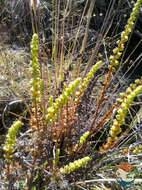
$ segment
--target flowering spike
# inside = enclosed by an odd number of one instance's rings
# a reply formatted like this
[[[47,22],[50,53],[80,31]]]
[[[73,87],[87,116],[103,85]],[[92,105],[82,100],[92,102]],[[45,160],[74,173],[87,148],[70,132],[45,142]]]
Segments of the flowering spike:
[[[7,136],[6,134],[6,139],[5,144],[3,149],[5,152],[5,158],[10,159],[12,156],[13,150],[14,152],[14,147],[15,143],[16,135],[19,129],[22,125],[22,122],[18,120],[19,121],[14,122],[10,128],[9,128]]]
[[[130,13],[130,18],[128,19],[127,24],[125,27],[125,29],[126,30],[122,31],[120,40],[117,41],[117,47],[113,49],[113,54],[115,55],[111,55],[109,59],[110,59],[110,64],[108,67],[109,71],[111,67],[109,66],[111,65],[115,67],[116,66],[119,64],[118,58],[119,59],[122,53],[120,53],[124,50],[124,46],[125,42],[129,41],[128,40],[128,37],[132,31],[132,29],[134,25],[134,23],[136,19],[136,17],[139,12],[140,7],[142,0],[137,0],[137,2],[135,4],[131,14]]]
[[[86,139],[89,135],[89,131],[86,132],[81,136],[79,141],[79,145],[83,144]]]
[[[32,61],[30,63],[30,70],[32,78],[30,82],[31,86],[31,87],[30,91],[32,96],[33,104],[34,107],[38,105],[40,101],[41,92],[42,80],[40,78],[40,68],[38,62],[38,36],[37,34],[33,34],[31,45],[31,57]]]
[[[45,117],[48,121],[53,120],[54,120],[57,113],[59,109],[60,108],[66,103],[67,103],[72,93],[81,81],[81,78],[77,78],[76,80],[70,83],[68,87],[66,87],[62,94],[57,98],[55,99],[55,103],[54,103],[47,109],[48,113]]]
[[[131,103],[134,99],[142,90],[142,85],[140,85],[135,88],[136,89],[131,89],[130,87],[126,89],[126,91],[125,98],[121,104],[119,109],[117,111],[116,119],[113,120],[113,124],[110,130],[110,134],[112,137],[116,137],[121,131],[121,128],[120,127],[123,123],[124,125],[124,119],[126,116],[127,111],[130,106]],[[128,94],[130,95],[127,95]]]
[[[79,159],[73,162],[70,162],[69,165],[64,166],[63,168],[60,168],[60,172],[63,174],[69,173],[81,167],[86,164],[89,160],[90,160],[92,159],[88,156],[86,157],[85,157],[81,159]]]
[[[79,91],[76,92],[76,97],[75,102],[78,102],[80,98],[80,96],[83,91],[87,86],[89,81],[92,77],[94,73],[97,69],[103,62],[102,61],[98,61],[95,65],[93,65],[87,75],[84,79],[80,86],[79,87]]]

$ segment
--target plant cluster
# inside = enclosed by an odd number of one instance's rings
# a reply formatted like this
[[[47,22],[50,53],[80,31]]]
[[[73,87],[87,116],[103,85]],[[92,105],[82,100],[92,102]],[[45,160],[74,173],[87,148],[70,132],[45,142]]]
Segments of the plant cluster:
[[[6,137],[5,144],[3,148],[5,157],[5,166],[4,171],[7,170],[8,180],[12,176],[18,181],[22,181],[20,189],[21,188],[29,190],[34,189],[47,189],[53,182],[57,182],[64,179],[67,176],[72,176],[72,172],[77,171],[81,171],[81,168],[86,168],[89,163],[95,164],[98,160],[97,155],[99,155],[105,159],[104,151],[111,151],[116,149],[118,140],[122,135],[122,129],[126,119],[128,111],[137,95],[142,92],[142,79],[136,79],[134,83],[131,83],[124,93],[120,93],[120,98],[117,98],[115,103],[112,102],[110,106],[106,108],[102,114],[100,111],[107,100],[105,96],[110,85],[110,83],[119,65],[121,56],[125,49],[125,44],[128,40],[128,38],[132,31],[135,21],[140,9],[141,0],[137,0],[123,32],[121,33],[120,38],[116,43],[117,47],[113,49],[113,55],[110,55],[106,73],[100,86],[95,111],[92,117],[91,123],[86,131],[82,133],[77,131],[76,124],[79,118],[79,106],[86,89],[99,68],[106,62],[106,61],[97,59],[90,69],[89,68],[93,56],[93,53],[85,68],[85,72],[81,72],[81,59],[79,56],[74,64],[72,55],[74,53],[79,33],[77,32],[72,49],[70,44],[68,44],[70,50],[72,54],[71,57],[64,49],[64,37],[58,41],[57,35],[58,33],[57,29],[59,13],[57,11],[55,26],[55,37],[54,35],[50,66],[47,64],[46,68],[40,64],[39,59],[40,46],[38,34],[34,33],[31,42],[31,52],[30,73],[31,77],[30,84],[30,97],[31,103],[30,108],[29,129],[26,134],[27,135],[26,140],[28,142],[24,148],[25,158],[21,158],[19,162],[16,159],[16,155],[13,148],[17,146],[17,153],[19,148],[16,144],[16,135],[22,124],[20,120],[15,122],[9,129]],[[104,123],[108,123],[112,120],[111,125],[107,126],[105,130],[108,132],[107,137],[105,137],[106,143],[95,143],[93,150],[96,152],[96,156],[91,152],[88,151],[93,149],[89,144],[92,139],[96,137],[103,128]],[[12,170],[8,169],[11,167],[16,168],[23,175],[16,177]],[[62,23],[63,27],[61,31],[62,35],[64,34],[66,15],[63,14]],[[137,145],[132,152],[136,154],[141,152],[141,145]],[[83,53],[86,36],[85,35],[79,52]],[[68,80],[65,80],[66,76],[66,72],[69,73]],[[114,109],[116,113],[112,119]],[[70,72],[70,64],[73,67]],[[57,0],[54,5],[58,5]],[[28,172],[25,177],[24,172]],[[52,73],[54,73],[54,77],[52,77]],[[60,86],[62,82],[64,86]],[[99,149],[95,147],[99,145]],[[59,87],[60,92],[57,91]],[[126,128],[126,133],[128,132]]]

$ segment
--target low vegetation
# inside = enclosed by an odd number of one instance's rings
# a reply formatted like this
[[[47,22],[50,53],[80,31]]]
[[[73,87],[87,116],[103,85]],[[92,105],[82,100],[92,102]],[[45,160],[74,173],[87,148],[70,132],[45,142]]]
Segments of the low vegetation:
[[[15,78],[13,72],[10,72],[10,78],[6,72],[6,68],[2,76],[8,77],[7,80],[10,81],[10,87],[16,95],[25,106],[21,113],[15,114],[16,120],[12,123],[8,124],[4,141],[2,143],[2,155],[0,155],[1,168],[0,175],[0,189],[14,190],[19,189],[31,190],[74,189],[96,190],[103,189],[125,189],[119,183],[99,180],[107,178],[114,178],[114,169],[120,162],[125,161],[129,162],[139,168],[141,168],[140,163],[142,148],[142,135],[140,134],[142,126],[142,114],[140,93],[142,93],[142,77],[133,80],[128,83],[121,84],[118,80],[126,80],[123,75],[123,61],[126,63],[123,58],[129,38],[133,31],[137,17],[139,13],[142,0],[137,0],[134,4],[132,11],[122,32],[116,38],[113,43],[111,48],[107,47],[101,55],[101,46],[104,39],[108,40],[108,45],[114,37],[108,38],[106,31],[100,38],[98,34],[95,47],[88,50],[86,48],[90,21],[95,1],[93,1],[89,4],[87,0],[74,35],[72,33],[74,25],[73,23],[70,28],[69,39],[65,40],[65,33],[72,17],[67,15],[71,5],[69,0],[65,5],[61,6],[58,1],[54,2],[52,21],[54,31],[52,35],[52,42],[49,44],[44,43],[41,39],[38,22],[38,2],[31,1],[30,8],[32,12],[31,19],[33,33],[30,48],[30,63],[22,66],[24,67],[19,66],[24,59],[22,56],[20,63],[16,63],[16,67],[23,68],[18,72],[26,74],[24,76],[19,73],[19,79]],[[5,68],[5,62],[9,69],[13,67],[8,62],[10,55],[3,50],[0,53],[0,65]],[[83,37],[79,38],[80,32],[87,9],[87,20],[85,24],[85,31]],[[140,184],[133,183],[127,186],[130,189],[140,189]],[[138,170],[136,174],[136,178],[141,178],[142,171]],[[4,124],[6,119],[3,114],[2,120]],[[14,59],[17,61],[21,55],[19,56]],[[22,83],[24,90],[20,88]]]

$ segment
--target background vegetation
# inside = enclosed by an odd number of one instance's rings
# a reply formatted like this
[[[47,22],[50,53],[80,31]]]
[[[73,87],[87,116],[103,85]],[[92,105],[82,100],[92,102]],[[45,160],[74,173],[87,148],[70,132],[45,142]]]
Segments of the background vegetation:
[[[123,186],[114,181],[114,182],[105,181],[106,178],[114,178],[114,169],[120,162],[125,161],[132,163],[137,169],[136,178],[141,178],[142,174],[141,158],[142,144],[142,137],[141,133],[142,125],[141,94],[142,90],[141,65],[141,20],[139,15],[142,15],[140,7],[142,0],[134,1],[95,1],[91,0],[83,1],[76,1],[56,0],[48,1],[44,0],[38,1],[4,1],[0,0],[0,66],[1,70],[0,83],[1,92],[0,93],[0,114],[1,130],[0,141],[1,145],[0,154],[0,188],[9,190],[24,189],[32,190],[39,189],[109,189],[140,189],[142,184],[136,183],[127,186]]]

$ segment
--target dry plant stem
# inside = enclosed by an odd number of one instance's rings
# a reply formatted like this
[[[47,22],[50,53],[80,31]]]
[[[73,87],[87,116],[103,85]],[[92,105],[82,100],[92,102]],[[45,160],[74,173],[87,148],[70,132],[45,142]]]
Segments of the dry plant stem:
[[[110,2],[109,7],[106,13],[104,21],[100,31],[98,35],[96,45],[94,49],[91,57],[87,63],[87,65],[84,72],[83,77],[84,78],[86,76],[87,72],[90,68],[95,59],[95,58],[98,54],[98,52],[103,40],[107,34],[107,30],[105,33],[106,27],[107,26],[109,19],[110,21],[111,13],[112,11],[114,6],[115,0],[112,2],[112,6]]]
[[[94,6],[95,2],[95,0],[91,0],[90,6],[88,11],[88,15],[87,13],[88,17],[86,27],[84,38],[82,44],[82,46],[80,52],[81,53],[85,50],[87,38],[88,36],[88,32],[90,21]]]
[[[98,54],[99,49],[102,43],[102,36],[99,36],[97,40],[96,45],[94,49],[91,57],[87,63],[87,64],[85,68],[85,70],[83,74],[82,78],[86,78],[85,77],[87,73],[94,61]]]
[[[64,34],[64,30],[63,28],[63,32],[60,42],[61,40],[60,45],[60,50],[61,48],[60,53],[60,62],[59,66],[60,64],[59,69],[59,80],[58,89],[60,86],[60,82],[63,78],[64,64],[64,48],[63,50],[64,46],[64,36],[63,38]],[[64,28],[64,25],[63,26]]]
[[[77,41],[79,34],[82,23],[85,13],[89,0],[87,0],[82,14],[80,22],[78,28],[76,35],[74,40],[73,45],[72,51],[69,63],[69,66],[72,62],[73,58],[76,46]]]
[[[11,164],[9,160],[6,160],[5,164],[4,169],[6,169],[6,177],[9,183],[8,184],[9,188],[11,184],[10,183],[10,178],[11,178],[10,174],[11,176],[10,171],[10,164]]]
[[[124,139],[122,138],[125,138],[128,133],[129,133],[130,129],[128,129],[116,140],[110,148],[111,149],[115,148],[118,144],[120,142]]]
[[[54,11],[55,25],[55,34],[53,42],[53,48],[55,48],[54,53],[55,51],[54,60],[55,74],[55,83],[57,89],[58,86],[58,68],[57,61],[58,63],[57,59],[58,47],[58,40],[59,26],[58,28],[59,24],[59,6],[60,4],[58,0],[52,0],[55,1],[55,6],[53,7]]]
[[[66,64],[65,66],[64,57],[64,41],[65,27],[65,21],[68,15],[68,14],[67,12],[69,7],[70,1],[68,1],[64,11],[64,15],[62,21],[61,32],[60,47],[59,52],[60,50],[60,64],[59,73],[59,77],[60,81],[58,82],[62,81],[62,80],[64,76],[63,77],[63,72],[65,68]],[[61,86],[60,82],[59,84],[59,88]]]
[[[39,132],[39,124],[38,113],[38,109],[36,99],[35,101],[35,105],[34,106],[35,112],[34,113],[34,117],[36,120],[36,124],[38,132]]]
[[[69,116],[68,103],[65,105],[66,113],[66,127],[68,128],[69,124]],[[67,139],[66,146],[67,146],[67,150],[69,150],[71,139],[69,136]],[[66,129],[68,130],[70,129]]]
[[[110,81],[112,73],[112,70],[109,70],[109,71],[106,78],[104,83],[102,87],[100,87],[102,90],[101,95],[97,104],[97,107],[95,113],[93,117],[93,121],[91,122],[90,129],[90,133],[91,135],[94,130],[93,127],[96,121],[96,119],[99,109],[102,104],[104,98],[104,94],[108,87],[108,85]]]
[[[86,145],[88,141],[88,140],[95,131],[100,127],[102,127],[102,126],[106,119],[107,119],[111,116],[112,112],[114,109],[115,108],[119,106],[120,104],[121,103],[117,103],[113,105],[112,105],[110,109],[111,110],[107,110],[104,115],[101,119],[99,123],[97,124],[96,125],[89,133],[88,137],[87,137],[85,142],[79,147],[78,146],[77,152],[81,152],[80,151],[84,146],[86,146]]]
[[[107,111],[106,109],[105,115],[101,118],[101,120],[93,129],[90,133],[89,136],[91,136],[98,128],[102,126],[102,125],[105,121],[107,118],[108,120],[111,115],[114,108],[118,106],[119,105],[116,105],[112,106],[110,110]]]
[[[57,142],[60,144],[61,144],[65,135],[66,127],[64,123],[63,113],[63,109],[62,107],[59,111],[59,126],[57,126],[57,132],[58,132],[57,137]],[[60,148],[60,145],[59,145],[56,147]],[[59,130],[59,133],[58,131]]]
[[[72,133],[71,133],[74,126],[74,124],[77,118],[77,104],[75,105],[73,105],[72,108],[73,109],[70,115],[69,116],[69,126],[67,126],[68,128],[67,134],[69,138],[67,138],[67,145],[68,149],[67,149],[70,153],[71,147],[71,143],[72,135],[71,137]]]
[[[32,182],[34,174],[33,175],[34,171],[35,165],[37,158],[35,155],[33,163],[31,167],[31,171],[29,175],[27,177],[27,186],[26,190],[31,190],[32,188]]]

